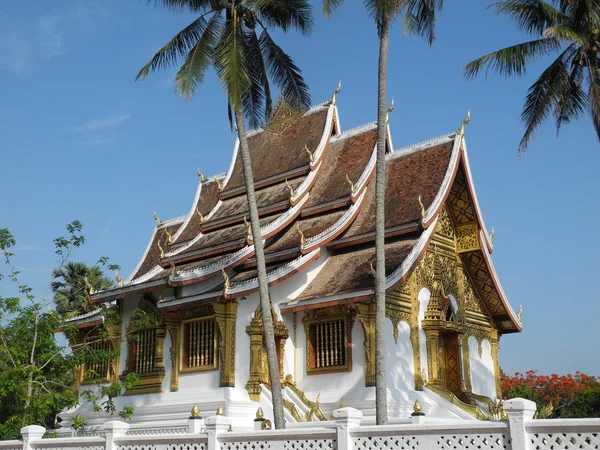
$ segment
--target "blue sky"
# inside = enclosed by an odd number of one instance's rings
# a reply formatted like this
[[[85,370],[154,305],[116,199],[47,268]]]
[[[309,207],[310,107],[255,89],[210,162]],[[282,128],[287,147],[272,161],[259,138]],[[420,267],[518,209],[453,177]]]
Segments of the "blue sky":
[[[144,0],[66,0],[56,1],[36,0],[29,2],[3,2],[0,8],[0,131],[1,175],[0,227],[9,227],[19,242],[16,261],[25,280],[42,292],[56,263],[51,240],[64,232],[64,224],[75,219],[83,221],[87,243],[74,256],[91,264],[104,254],[123,266],[124,275],[134,268],[154,227],[152,213],[156,209],[163,220],[188,212],[197,184],[196,165],[209,175],[227,170],[235,137],[228,128],[225,97],[212,74],[192,102],[185,102],[173,93],[172,71],[155,74],[145,81],[134,83],[135,74],[162,45],[193,18],[148,6]],[[390,119],[394,145],[398,148],[455,130],[470,107],[473,117],[466,131],[473,174],[486,224],[496,229],[494,261],[505,290],[515,309],[523,305],[524,333],[501,338],[501,365],[507,373],[536,369],[546,373],[584,372],[600,376],[599,298],[595,283],[600,245],[590,229],[598,220],[600,150],[589,117],[563,128],[559,137],[550,122],[541,129],[526,156],[519,159],[516,151],[523,129],[519,117],[525,92],[547,60],[534,64],[524,79],[502,80],[495,76],[467,82],[459,72],[460,67],[479,55],[526,39],[507,22],[486,9],[487,2],[471,0],[447,3],[439,21],[438,40],[431,51],[420,39],[404,36],[398,24],[393,29],[389,59],[389,96],[395,96],[396,107]],[[327,100],[341,78],[344,86],[338,99],[342,128],[347,129],[376,119],[377,40],[373,23],[366,17],[361,2],[348,2],[334,19],[325,21],[316,2],[314,31],[307,37],[291,34],[278,39],[304,71],[315,104]]]

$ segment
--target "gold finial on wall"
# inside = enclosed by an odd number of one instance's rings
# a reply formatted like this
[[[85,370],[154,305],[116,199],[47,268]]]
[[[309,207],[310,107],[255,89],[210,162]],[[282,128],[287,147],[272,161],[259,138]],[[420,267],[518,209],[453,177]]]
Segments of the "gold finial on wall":
[[[423,411],[422,406],[419,401],[420,400],[416,400],[413,406],[413,414],[416,415],[423,415]]]
[[[224,268],[222,268],[221,271],[222,275],[224,279],[224,283],[225,289],[231,289],[232,286],[228,275],[227,274]]]
[[[160,258],[163,259],[165,258],[165,255],[164,250],[160,243],[160,240],[157,240],[157,244],[160,254]]]
[[[203,215],[197,207],[196,212],[199,217],[201,225],[202,224],[206,222],[206,220]]]
[[[194,418],[200,418],[200,410],[198,404],[195,404],[192,408],[191,413],[191,417]]]
[[[257,410],[255,419],[261,420],[264,419],[264,413],[262,407],[259,407]]]
[[[306,245],[306,241],[307,242],[303,232],[300,227],[299,223],[296,223],[296,229],[298,232],[300,236],[301,240],[301,245],[304,246]]]
[[[334,92],[331,98],[330,102],[334,105],[336,105],[336,95],[340,93],[342,84],[342,81],[340,80],[337,87]]]
[[[310,150],[306,144],[305,145],[305,149],[304,147],[305,152],[309,155],[309,158],[310,162],[314,162],[314,158],[315,159],[313,154]]]
[[[120,288],[124,287],[124,281],[122,277],[120,275],[118,271],[115,274],[115,280],[117,281],[118,285],[119,289]]]
[[[426,217],[426,210],[424,205],[422,201],[421,195],[418,196],[418,201],[421,208],[421,217],[424,218]]]
[[[161,225],[162,225],[163,222],[162,222],[160,218],[157,214],[155,210],[154,213],[154,220],[156,221],[157,227]]]
[[[221,406],[220,406],[217,408],[216,415],[221,416],[225,416],[224,408]]]
[[[470,110],[468,110],[467,115],[463,120],[456,134],[460,136],[463,136],[464,134],[465,125],[467,125],[470,121]]]
[[[206,180],[206,179],[205,175],[201,172],[199,168],[197,168],[197,174],[203,184]]]
[[[354,184],[350,179],[347,173],[346,175],[346,180],[349,185],[350,185],[351,193],[355,193],[356,192],[356,188]]]
[[[294,197],[296,193],[294,189],[288,181],[286,178],[285,182],[285,186],[288,190],[290,194],[290,197]]]

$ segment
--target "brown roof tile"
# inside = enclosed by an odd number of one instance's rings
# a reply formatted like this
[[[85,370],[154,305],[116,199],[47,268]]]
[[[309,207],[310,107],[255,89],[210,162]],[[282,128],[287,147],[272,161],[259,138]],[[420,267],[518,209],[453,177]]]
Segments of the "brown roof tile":
[[[160,257],[160,252],[157,244],[159,241],[165,253],[169,251],[168,244],[168,238],[164,230],[168,230],[171,235],[175,234],[182,223],[178,223],[173,225],[168,225],[157,230],[143,262],[132,278],[133,279],[138,278],[153,268],[159,263]]]
[[[328,108],[303,116],[293,125],[280,134],[266,131],[250,136],[248,140],[253,168],[254,182],[310,164],[309,155],[304,150],[306,144],[312,152],[316,149],[324,131]],[[244,185],[244,180],[241,163],[241,155],[239,151],[232,174],[223,191],[227,191]]]
[[[192,240],[200,231],[200,217],[196,214],[196,210],[199,210],[202,215],[206,216],[214,207],[218,201],[218,188],[216,180],[209,180],[202,185],[199,198],[193,209],[192,216],[187,224],[185,228],[177,239],[176,243]]]

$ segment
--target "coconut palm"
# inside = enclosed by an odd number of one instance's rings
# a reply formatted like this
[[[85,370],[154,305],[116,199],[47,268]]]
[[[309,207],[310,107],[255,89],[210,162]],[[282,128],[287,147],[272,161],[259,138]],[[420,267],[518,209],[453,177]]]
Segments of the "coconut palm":
[[[63,266],[58,268],[53,271],[52,276],[53,280],[51,284],[56,311],[60,316],[64,318],[84,313],[93,309],[94,307],[88,303],[89,286],[91,286],[96,291],[113,288],[114,284],[113,280],[104,276],[102,269],[96,266],[89,266],[81,262],[68,262]]]
[[[396,18],[402,18],[405,32],[425,37],[431,47],[435,39],[436,12],[443,6],[443,0],[364,0],[363,2],[369,15],[375,20],[379,39],[377,122],[377,147],[375,197],[376,207],[376,265],[375,269],[376,333],[375,353],[376,373],[376,424],[387,424],[387,400],[385,342],[385,212],[385,155],[387,128],[387,71],[390,25]],[[323,11],[328,18],[343,4],[345,0],[323,0]]]
[[[312,26],[311,8],[306,0],[154,0],[157,4],[177,10],[189,11],[199,16],[162,48],[138,74],[137,79],[145,78],[150,72],[183,62],[175,76],[176,90],[186,99],[192,98],[209,68],[214,67],[220,82],[228,96],[229,121],[237,127],[258,274],[260,299],[272,393],[275,428],[285,428],[283,404],[265,264],[263,244],[255,195],[252,169],[246,131],[246,119],[251,127],[256,127],[272,113],[270,79],[281,89],[283,99],[293,107],[302,110],[310,105],[309,93],[300,71],[291,58],[274,42],[267,27],[278,28],[286,32],[292,28],[306,34]]]
[[[600,2],[587,0],[511,0],[491,4],[497,14],[505,15],[513,21],[519,29],[535,37],[535,39],[490,53],[467,64],[462,70],[470,80],[484,69],[498,72],[502,76],[520,76],[526,73],[527,64],[534,59],[553,54],[559,55],[529,88],[521,116],[526,128],[519,146],[519,153],[527,150],[537,128],[553,113],[558,133],[563,124],[579,118],[584,112],[590,111],[599,140],[600,136],[600,62],[599,58],[600,38]]]

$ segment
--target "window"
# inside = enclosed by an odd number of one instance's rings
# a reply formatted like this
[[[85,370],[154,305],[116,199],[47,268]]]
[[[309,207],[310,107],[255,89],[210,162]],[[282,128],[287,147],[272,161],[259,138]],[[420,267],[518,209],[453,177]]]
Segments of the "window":
[[[309,351],[307,373],[319,373],[335,371],[346,371],[351,370],[351,360],[348,316],[337,316],[339,317],[323,318],[308,322],[308,345]]]
[[[108,353],[111,351],[111,346],[108,340],[103,340],[97,336],[91,338],[90,342],[87,344],[89,348],[89,361],[84,366],[83,371],[84,383],[96,382],[97,380],[109,382],[110,378],[110,371],[111,361]]]
[[[213,316],[205,318],[183,322],[182,331],[183,332],[182,341],[181,371],[194,371],[213,370],[218,368],[217,337],[217,332],[216,323]]]
[[[156,328],[152,328],[139,331],[137,334],[137,340],[133,341],[134,368],[134,372],[140,374],[151,373],[155,367]]]

